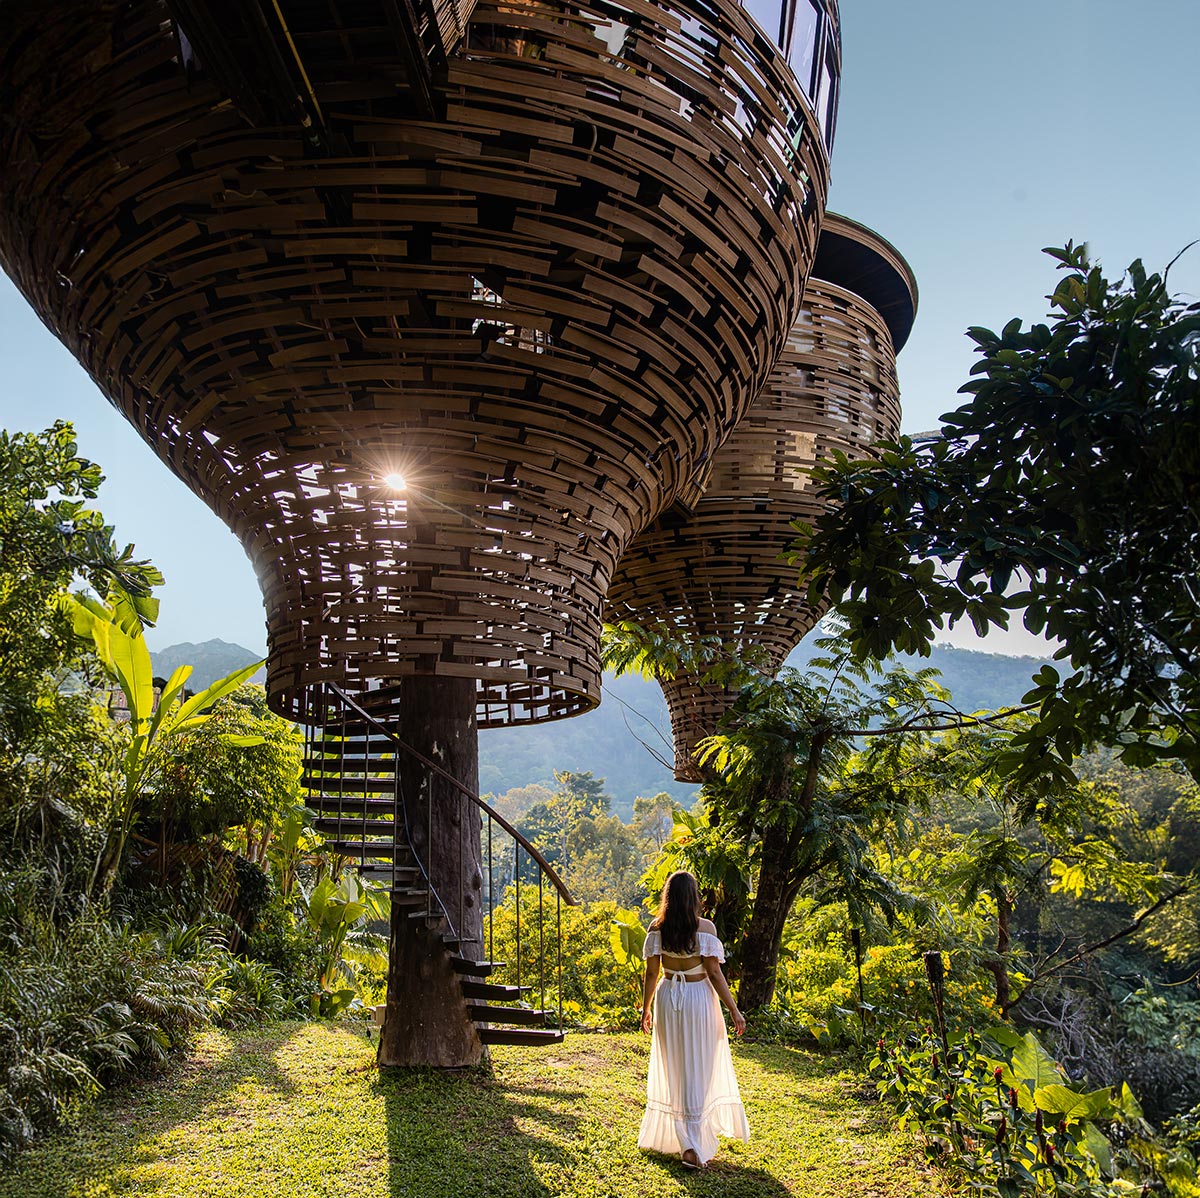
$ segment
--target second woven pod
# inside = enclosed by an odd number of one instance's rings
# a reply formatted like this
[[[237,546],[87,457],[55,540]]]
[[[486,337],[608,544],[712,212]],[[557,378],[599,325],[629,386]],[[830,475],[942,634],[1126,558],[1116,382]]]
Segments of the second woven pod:
[[[783,556],[795,538],[794,521],[815,519],[821,507],[805,469],[838,448],[852,454],[899,432],[900,410],[895,358],[907,337],[915,314],[917,289],[909,266],[888,242],[858,223],[830,213],[822,232],[813,273],[805,290],[802,309],[768,383],[729,441],[717,452],[703,496],[686,512],[671,510],[638,536],[620,561],[608,596],[607,617],[666,629],[690,641],[711,637],[739,652],[756,651],[766,672],[773,675],[820,617],[797,586],[797,567]],[[662,681],[672,723],[677,780],[701,781],[692,753],[699,739],[712,735],[737,694],[689,674]]]

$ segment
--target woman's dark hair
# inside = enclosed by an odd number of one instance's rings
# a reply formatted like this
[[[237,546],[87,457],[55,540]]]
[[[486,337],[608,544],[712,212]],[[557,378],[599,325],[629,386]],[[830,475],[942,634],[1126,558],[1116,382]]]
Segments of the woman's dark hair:
[[[659,909],[651,927],[660,931],[662,948],[670,953],[687,954],[696,952],[698,925],[700,914],[700,896],[697,881],[691,873],[680,870],[670,875],[663,889]]]

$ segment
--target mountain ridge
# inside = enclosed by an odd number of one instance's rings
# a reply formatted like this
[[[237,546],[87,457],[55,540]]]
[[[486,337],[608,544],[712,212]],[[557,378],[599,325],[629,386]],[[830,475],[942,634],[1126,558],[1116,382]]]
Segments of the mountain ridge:
[[[581,715],[544,724],[485,730],[480,733],[480,792],[497,794],[535,782],[554,788],[554,770],[589,771],[606,781],[606,790],[613,798],[613,812],[629,817],[635,797],[665,791],[690,806],[698,787],[674,781],[669,763],[673,755],[665,701],[657,684],[637,676],[605,676],[602,705]],[[901,659],[912,668],[935,667],[961,711],[991,709],[1017,703],[1045,658],[1002,654],[935,644],[930,658],[908,657]],[[151,654],[156,675],[167,676],[181,664],[193,664],[192,687],[200,689],[233,670],[259,659],[257,655],[241,646],[215,638],[202,643],[184,642]],[[789,658],[787,664],[803,670],[815,652],[808,639]],[[261,670],[251,681],[264,681],[265,673]]]

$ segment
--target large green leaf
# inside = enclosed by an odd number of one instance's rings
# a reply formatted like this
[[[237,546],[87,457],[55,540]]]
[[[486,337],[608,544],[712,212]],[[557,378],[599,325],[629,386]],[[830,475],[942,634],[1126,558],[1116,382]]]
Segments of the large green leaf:
[[[235,690],[251,677],[264,664],[261,660],[241,668],[215,681],[208,687],[185,701],[177,710],[173,721],[181,724],[209,708],[221,698]]]
[[[1111,1143],[1094,1123],[1089,1122],[1084,1125],[1084,1133],[1083,1144],[1092,1157],[1096,1160],[1105,1176],[1112,1177],[1114,1173],[1114,1166]]]
[[[1115,1111],[1110,1092],[1107,1087],[1088,1092],[1080,1092],[1058,1083],[1039,1087],[1034,1094],[1035,1105],[1045,1113],[1056,1115],[1065,1120],[1087,1120],[1101,1118],[1112,1115]]]
[[[159,703],[152,726],[152,733],[161,722],[165,713],[173,707],[193,671],[193,667],[189,665],[181,665],[172,673],[159,697]]]
[[[1040,1043],[1033,1033],[1026,1033],[1014,1050],[1010,1068],[1018,1083],[1027,1086],[1034,1094],[1038,1089],[1065,1081],[1065,1074],[1057,1062]]]
[[[618,910],[610,928],[610,946],[616,960],[622,965],[630,965],[640,962],[646,934],[641,924],[636,910]]]
[[[1003,1071],[1001,1081],[1002,1086],[1016,1088],[1022,1110],[1034,1110],[1034,1095],[1040,1089],[1061,1084],[1067,1080],[1062,1069],[1032,1033],[1019,1034],[1007,1027],[998,1026],[986,1030],[983,1036],[1000,1050],[994,1057],[989,1054],[989,1060],[993,1067],[1000,1066]]]
[[[309,922],[317,929],[321,926],[325,917],[326,909],[338,887],[333,879],[326,877],[315,886],[309,896],[307,913]]]
[[[96,600],[85,596],[65,596],[62,600],[65,610],[70,614],[76,634],[90,640],[105,671],[120,687],[125,695],[135,733],[143,731],[153,712],[153,670],[149,652],[135,617],[136,632],[126,631],[121,620],[127,618]]]
[[[1141,1106],[1127,1082],[1123,1081],[1116,1097],[1116,1104],[1127,1119],[1144,1120],[1144,1114]]]

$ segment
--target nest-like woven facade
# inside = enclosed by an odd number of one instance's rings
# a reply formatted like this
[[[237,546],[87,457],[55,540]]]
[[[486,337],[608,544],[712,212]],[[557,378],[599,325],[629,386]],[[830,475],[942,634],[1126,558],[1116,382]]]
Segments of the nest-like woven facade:
[[[763,671],[771,676],[823,613],[809,605],[797,584],[798,567],[783,556],[796,537],[793,521],[814,519],[822,510],[810,478],[802,471],[837,448],[853,454],[899,431],[900,411],[892,331],[876,306],[884,289],[865,285],[869,300],[832,280],[813,276],[806,287],[800,316],[789,333],[786,347],[757,401],[715,458],[707,487],[685,523],[664,517],[639,535],[619,564],[608,597],[608,616],[672,630],[689,640],[713,637],[732,650],[755,654]],[[712,735],[737,693],[685,673],[662,683],[672,721],[676,777],[683,782],[701,780],[692,753],[698,739]],[[916,289],[905,263],[885,241],[855,223],[829,215],[822,239],[839,238],[853,250],[865,249],[876,278],[909,301],[909,322]],[[891,322],[901,337],[907,333],[902,317]],[[831,255],[829,274],[846,258]]]
[[[478,679],[482,725],[564,716],[598,701],[599,610],[615,563],[633,536],[679,493],[747,410],[792,325],[822,216],[828,167],[816,122],[779,53],[733,1],[481,0],[438,88],[439,120],[414,120],[385,24],[369,0],[290,0],[282,6],[327,128],[323,151],[294,123],[253,128],[208,78],[186,79],[168,11],[159,0],[3,5],[0,34],[0,261],[39,313],[157,453],[240,537],[262,581],[269,635],[268,690],[276,710],[311,719],[313,688],[332,680],[384,711],[410,673]],[[407,491],[390,491],[381,480],[392,471],[407,477]]]

